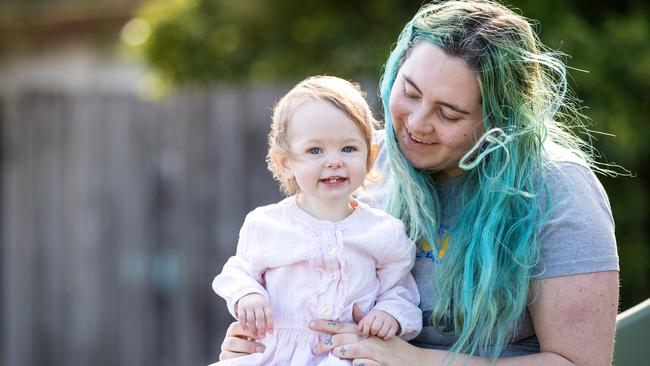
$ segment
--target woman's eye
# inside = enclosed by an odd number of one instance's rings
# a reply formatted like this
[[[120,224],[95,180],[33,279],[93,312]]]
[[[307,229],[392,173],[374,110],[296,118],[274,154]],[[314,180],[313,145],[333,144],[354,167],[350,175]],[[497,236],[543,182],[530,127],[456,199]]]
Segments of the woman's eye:
[[[415,98],[417,97],[416,94],[412,93],[412,91],[409,91],[406,82],[404,82],[403,85],[403,94],[408,98]]]
[[[441,111],[439,111],[439,114],[441,118],[442,119],[449,122],[454,122],[458,120],[460,118],[450,117],[446,115],[446,114]]]
[[[319,154],[323,151],[320,148],[316,147],[312,147],[307,150],[307,153],[312,154]]]
[[[349,153],[357,151],[357,148],[353,146],[345,146],[342,150],[342,152]]]
[[[409,92],[406,87],[405,85],[403,89],[403,94],[408,98],[413,98],[415,97],[411,94]]]

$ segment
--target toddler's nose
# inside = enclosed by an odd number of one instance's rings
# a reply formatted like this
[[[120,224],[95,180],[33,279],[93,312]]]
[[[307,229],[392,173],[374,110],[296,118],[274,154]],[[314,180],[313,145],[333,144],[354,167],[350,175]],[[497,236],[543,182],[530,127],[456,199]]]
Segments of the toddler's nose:
[[[332,159],[325,165],[329,168],[333,168],[332,169],[338,168],[342,166],[342,162],[338,159]]]

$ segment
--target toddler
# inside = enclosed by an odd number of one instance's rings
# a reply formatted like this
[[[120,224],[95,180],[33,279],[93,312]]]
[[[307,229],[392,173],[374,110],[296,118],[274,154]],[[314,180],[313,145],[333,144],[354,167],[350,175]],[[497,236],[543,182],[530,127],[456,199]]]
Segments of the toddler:
[[[361,186],[373,163],[371,139],[375,121],[359,87],[340,78],[318,75],[300,82],[281,99],[274,108],[267,160],[269,168],[288,197],[278,203],[258,208],[248,214],[241,229],[236,255],[228,260],[222,271],[213,281],[213,290],[226,300],[229,312],[267,347],[264,352],[220,362],[215,365],[350,365],[351,361],[339,359],[332,354],[314,355],[311,350],[318,343],[318,335],[307,327],[312,319],[352,322],[352,305],[357,304],[365,315],[357,327],[362,335],[388,338],[397,335],[409,341],[420,332],[422,315],[418,307],[419,295],[410,271],[414,263],[415,247],[406,234],[401,221],[353,199],[350,195]]]

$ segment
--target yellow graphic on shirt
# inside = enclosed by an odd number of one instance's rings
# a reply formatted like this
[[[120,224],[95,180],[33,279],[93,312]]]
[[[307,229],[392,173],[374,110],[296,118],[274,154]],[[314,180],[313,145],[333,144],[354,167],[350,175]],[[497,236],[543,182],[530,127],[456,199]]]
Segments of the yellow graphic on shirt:
[[[438,254],[437,258],[442,259],[446,252],[448,246],[449,240],[449,232],[446,226],[442,225],[438,230],[436,238],[437,242],[441,244],[441,248]],[[416,250],[416,257],[424,257],[435,261],[435,257],[433,254],[434,249],[427,241],[422,241],[417,244]]]

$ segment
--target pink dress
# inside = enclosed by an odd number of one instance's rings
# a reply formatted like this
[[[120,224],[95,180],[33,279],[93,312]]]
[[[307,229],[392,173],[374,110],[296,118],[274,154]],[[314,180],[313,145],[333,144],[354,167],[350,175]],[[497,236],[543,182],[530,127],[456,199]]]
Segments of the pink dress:
[[[329,365],[351,365],[350,360],[342,360],[331,354],[316,356],[311,351],[319,340],[319,335],[306,326],[313,318],[347,322],[352,322],[352,307],[355,302],[365,314],[373,308],[389,313],[399,322],[401,329],[399,336],[406,340],[414,338],[421,331],[422,319],[417,288],[410,271],[414,263],[415,246],[407,236],[402,222],[383,212],[359,202],[351,215],[338,222],[318,220],[298,207],[294,196],[275,204],[257,208],[248,214],[241,229],[236,256],[230,258],[213,282],[213,290],[226,300],[229,311],[234,316],[234,306],[241,297],[250,293],[260,293],[271,302],[274,326],[273,334],[261,340],[266,346],[265,352],[219,362],[214,365],[280,365],[284,366]]]

